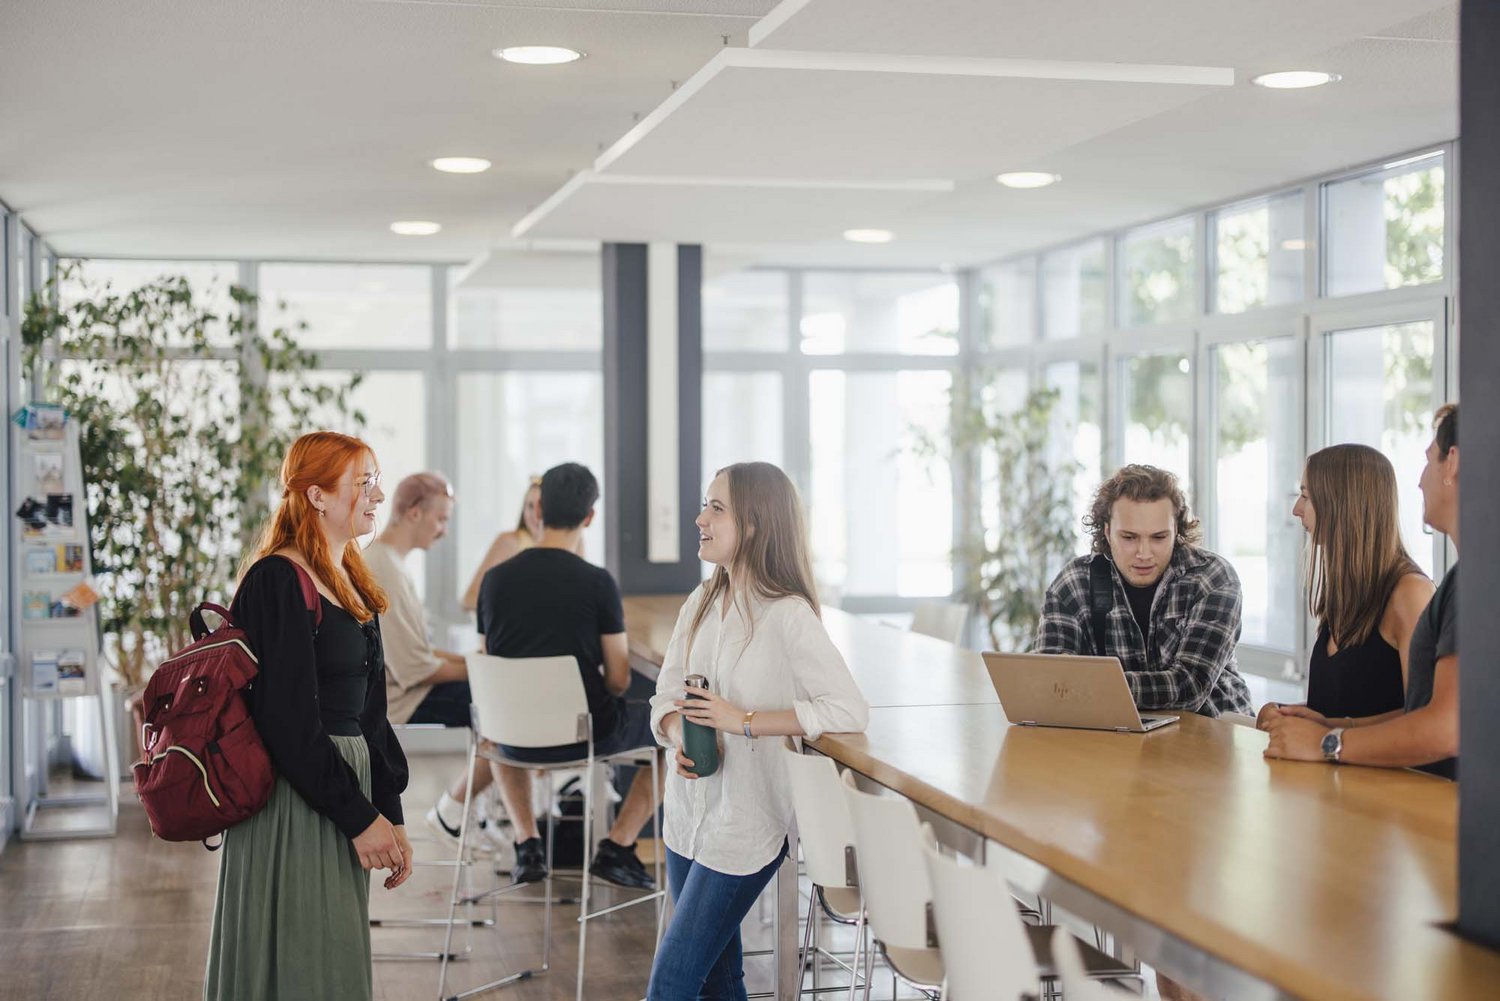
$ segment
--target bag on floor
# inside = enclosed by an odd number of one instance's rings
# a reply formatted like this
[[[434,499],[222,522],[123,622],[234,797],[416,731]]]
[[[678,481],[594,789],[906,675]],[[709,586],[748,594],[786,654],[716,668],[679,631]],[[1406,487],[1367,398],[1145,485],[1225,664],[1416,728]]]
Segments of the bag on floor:
[[[245,634],[223,607],[206,602],[193,609],[189,621],[194,642],[156,668],[142,697],[142,758],[134,766],[134,783],[155,835],[166,841],[202,841],[211,852],[221,846],[206,840],[257,813],[268,801],[276,779],[269,756],[254,726],[244,694],[260,671]],[[311,576],[297,566],[305,604],[321,625],[321,605]],[[222,620],[219,627],[209,632],[203,613],[212,612]]]

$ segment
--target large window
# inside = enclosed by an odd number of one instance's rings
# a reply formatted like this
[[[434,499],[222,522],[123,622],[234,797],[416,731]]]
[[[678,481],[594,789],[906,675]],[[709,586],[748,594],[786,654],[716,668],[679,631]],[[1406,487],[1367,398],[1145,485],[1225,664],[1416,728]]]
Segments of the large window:
[[[901,274],[814,272],[806,276],[803,289],[804,307],[800,323],[801,350],[808,355],[859,353],[897,353],[921,355],[952,355],[958,353],[958,291],[954,281],[937,276]]]
[[[980,273],[979,310],[979,327],[988,347],[1002,347],[1026,343],[1034,337],[1037,278],[1034,259],[1027,259],[983,269]]]
[[[1121,447],[1121,462],[1152,465],[1174,473],[1185,488],[1191,489],[1190,437],[1193,418],[1193,388],[1190,359],[1186,355],[1173,352],[1132,356],[1121,360],[1119,367]]]
[[[1291,515],[1301,471],[1300,413],[1295,406],[1299,390],[1296,339],[1284,337],[1222,345],[1213,349],[1213,466],[1215,505],[1206,520],[1212,547],[1230,560],[1239,575],[1243,592],[1242,642],[1290,652],[1296,650],[1300,584],[1296,571],[1303,533],[1300,522]]]
[[[1053,411],[1049,461],[1054,469],[1069,465],[1074,467],[1072,515],[1077,534],[1077,553],[1087,552],[1091,544],[1091,535],[1083,523],[1095,489],[1101,480],[1101,467],[1103,420],[1099,364],[1093,362],[1065,361],[1046,365],[1042,374],[1043,385],[1058,392],[1058,399]]]
[[[317,349],[426,349],[432,346],[432,267],[417,265],[332,264],[270,264],[261,265],[259,276],[262,311],[273,322],[305,322],[306,328],[297,338],[305,347]]]
[[[88,259],[63,262],[69,267],[69,278],[60,283],[59,296],[64,307],[77,301],[86,284],[94,297],[104,293],[124,297],[151,283],[167,277],[185,277],[192,294],[195,307],[207,310],[222,320],[203,330],[209,344],[224,344],[228,342],[227,320],[236,309],[229,288],[238,282],[238,264],[231,261],[176,261],[154,260]]]
[[[1119,241],[1120,273],[1118,296],[1120,322],[1123,327],[1179,322],[1191,319],[1196,311],[1194,220],[1190,217],[1160,223],[1127,233]]]
[[[598,351],[602,345],[602,301],[597,268],[574,267],[560,267],[551,273],[520,275],[501,286],[457,285],[450,276],[448,345],[456,349],[483,349],[565,351]]]
[[[1045,254],[1041,257],[1043,299],[1042,310],[1042,334],[1046,340],[1063,340],[1102,332],[1106,324],[1109,282],[1105,264],[1106,248],[1103,239],[1096,239]]]
[[[1439,152],[1403,161],[1325,186],[1326,238],[1326,295],[1336,296],[1429,283],[1444,278],[1444,214],[1445,172],[1444,155]]]
[[[706,280],[702,293],[702,313],[703,343],[705,350],[782,352],[787,349],[790,326],[788,319],[789,306],[788,273],[783,271],[742,271]]]
[[[457,377],[457,453],[462,460],[454,472],[456,499],[454,518],[455,579],[456,594],[464,590],[495,535],[516,527],[531,478],[566,460],[584,463],[604,485],[602,399],[602,376],[596,372],[523,372],[460,373]],[[605,523],[602,497],[591,525],[584,533],[586,557],[603,564]]]
[[[733,463],[752,461],[770,462],[779,466],[783,464],[783,376],[778,372],[710,372],[703,375],[702,468],[705,485],[715,471]]]
[[[1213,214],[1214,284],[1214,308],[1221,313],[1238,313],[1250,308],[1299,301],[1304,296],[1305,215],[1302,191],[1228,207]]]
[[[1327,406],[1327,442],[1358,442],[1381,450],[1396,468],[1403,540],[1409,552],[1430,575],[1434,572],[1434,548],[1423,527],[1421,494],[1417,485],[1425,460],[1424,450],[1432,438],[1431,422],[1434,411],[1434,321],[1420,321],[1332,331],[1326,335]]]
[[[947,429],[951,373],[934,371],[854,372],[815,370],[810,378],[811,530],[815,570],[821,583],[847,595],[941,596],[952,592],[952,493],[948,463],[939,456],[924,455],[918,441],[925,437],[941,440]]]

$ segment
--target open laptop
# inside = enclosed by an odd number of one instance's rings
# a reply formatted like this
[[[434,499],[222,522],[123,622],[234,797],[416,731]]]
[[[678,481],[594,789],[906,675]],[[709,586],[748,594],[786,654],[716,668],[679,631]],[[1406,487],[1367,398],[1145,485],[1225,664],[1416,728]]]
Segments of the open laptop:
[[[1008,719],[1018,725],[1065,727],[1128,732],[1147,732],[1179,720],[1179,716],[1140,715],[1134,703],[1119,660],[1114,657],[986,652],[983,656],[990,678]]]

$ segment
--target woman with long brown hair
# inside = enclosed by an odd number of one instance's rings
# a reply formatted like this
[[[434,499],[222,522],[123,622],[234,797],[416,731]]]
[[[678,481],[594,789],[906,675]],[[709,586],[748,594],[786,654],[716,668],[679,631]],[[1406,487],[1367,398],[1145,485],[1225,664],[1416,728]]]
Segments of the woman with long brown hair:
[[[731,465],[715,475],[696,523],[700,533],[699,558],[717,565],[710,579],[694,591],[681,611],[666,651],[652,707],[652,728],[659,743],[675,751],[676,771],[667,781],[663,832],[675,912],[656,955],[648,991],[650,1001],[745,998],[739,925],[787,852],[794,813],[775,741],[761,747],[758,737],[816,737],[825,732],[862,732],[868,720],[868,706],[821,622],[801,507],[791,481],[774,465],[757,462]],[[718,770],[700,779],[683,749],[683,718],[716,731],[722,747]],[[703,675],[709,687],[687,689],[686,677]]]
[[[247,695],[252,717],[279,776],[265,809],[225,833],[204,993],[207,1001],[287,1001],[314,998],[367,999],[373,995],[368,917],[369,869],[390,870],[384,886],[394,890],[411,872],[412,850],[404,832],[400,796],[408,780],[405,757],[386,719],[384,666],[377,615],[387,608],[386,598],[363,561],[357,539],[375,529],[375,510],[383,499],[374,454],[362,440],[333,432],[315,432],[296,439],[282,466],[283,495],[258,544],[248,558],[230,613],[250,638],[261,671]],[[321,609],[310,611],[303,587],[304,575],[312,581]]]
[[[1405,702],[1408,649],[1415,625],[1435,589],[1405,549],[1400,538],[1397,482],[1391,462],[1377,450],[1361,444],[1339,444],[1315,452],[1308,458],[1294,511],[1309,535],[1305,580],[1309,612],[1318,623],[1318,634],[1310,658],[1307,706],[1329,719],[1382,718],[1400,713]],[[1257,724],[1263,728],[1280,706],[1269,702],[1259,713]]]
[[[1393,767],[1415,767],[1452,780],[1458,777],[1459,736],[1458,575],[1455,562],[1435,591],[1427,585],[1431,597],[1410,632],[1409,650],[1403,650],[1407,672],[1404,710],[1350,719],[1329,716],[1309,706],[1287,706],[1271,714],[1264,724],[1269,733],[1266,757]],[[1459,485],[1458,404],[1446,403],[1434,415],[1434,436],[1426,451],[1426,461],[1418,482],[1423,496],[1423,522],[1446,537],[1457,551]]]

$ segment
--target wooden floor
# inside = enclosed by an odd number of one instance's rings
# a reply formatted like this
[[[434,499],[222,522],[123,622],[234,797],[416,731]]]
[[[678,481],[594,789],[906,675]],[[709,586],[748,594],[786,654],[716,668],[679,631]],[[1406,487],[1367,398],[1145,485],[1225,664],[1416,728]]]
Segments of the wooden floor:
[[[201,997],[219,857],[195,845],[162,843],[151,836],[143,812],[126,786],[117,838],[55,842],[9,842],[0,857],[0,999],[26,999],[195,1001]],[[590,927],[585,997],[593,1001],[636,1001],[644,996],[654,949],[654,918],[650,904],[595,921]],[[450,967],[449,994],[540,962],[542,907],[508,902],[498,907],[500,930],[473,930],[471,958]],[[553,967],[549,974],[485,996],[503,1000],[549,1001],[574,998],[577,906],[553,908]],[[371,914],[386,917],[445,915],[451,869],[419,867],[408,884],[390,893],[374,882]],[[416,853],[439,857],[444,848],[428,835],[422,818],[444,780],[461,767],[460,759],[443,755],[412,756],[413,786],[404,799]],[[375,963],[375,998],[394,1000],[437,998],[437,963],[408,961]],[[441,930],[374,930],[374,950],[438,950]],[[748,990],[770,989],[771,961],[767,958],[746,960]],[[747,949],[770,946],[770,933],[753,914],[746,923]]]
[[[152,838],[142,810],[127,784],[122,788],[119,834],[113,839],[42,842],[10,841],[0,855],[0,1001],[137,1001],[200,1001],[219,858],[196,845],[164,843]],[[649,904],[592,922],[584,997],[591,1001],[637,1001],[644,996],[654,949],[654,915]],[[470,956],[450,967],[448,995],[540,963],[542,907],[534,904],[505,903],[498,906],[499,928],[455,932],[455,947],[471,946]],[[500,1001],[562,1001],[575,997],[577,906],[554,907],[551,973],[482,996]],[[462,759],[448,754],[412,755],[412,785],[404,799],[415,850],[421,858],[452,853],[429,834],[422,817],[449,777],[461,769]],[[377,917],[428,917],[446,914],[452,869],[420,866],[406,885],[390,893],[374,882],[370,910]],[[437,998],[437,963],[428,961],[376,961],[373,971],[377,1001],[420,1001]],[[440,949],[441,931],[376,929],[372,933],[374,952]],[[746,951],[771,947],[770,910],[755,909],[742,928]],[[770,956],[746,958],[747,991],[770,991],[774,973]],[[847,955],[854,945],[850,930],[823,924],[823,944]],[[920,998],[904,986],[895,991],[887,973],[874,977],[875,998]],[[818,980],[824,988],[849,982],[841,972],[825,965]],[[480,866],[475,879],[497,880]]]

